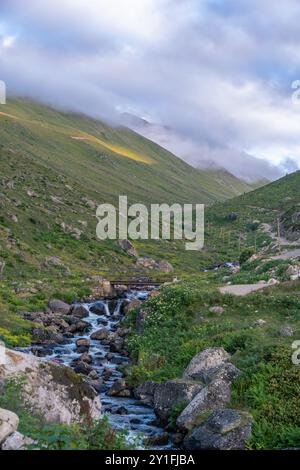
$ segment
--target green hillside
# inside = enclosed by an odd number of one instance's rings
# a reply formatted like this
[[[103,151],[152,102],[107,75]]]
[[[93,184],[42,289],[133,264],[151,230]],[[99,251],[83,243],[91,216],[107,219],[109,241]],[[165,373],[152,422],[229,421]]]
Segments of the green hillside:
[[[71,299],[78,298],[88,291],[90,278],[101,275],[118,278],[140,275],[164,276],[162,273],[144,270],[136,266],[136,260],[124,252],[115,241],[100,242],[96,238],[96,206],[103,202],[117,202],[118,195],[127,194],[130,202],[194,202],[210,204],[216,200],[230,197],[249,188],[231,175],[222,175],[222,181],[212,173],[196,170],[154,143],[125,128],[116,128],[84,116],[64,113],[26,100],[11,100],[0,109],[0,264],[0,314],[2,311],[0,326],[20,338],[23,330],[13,315],[21,309],[44,308],[50,295]],[[214,254],[209,252],[202,253],[186,252],[181,242],[136,242],[139,256],[170,261],[174,267],[174,276],[197,271],[211,264]]]
[[[230,184],[226,184],[226,179],[220,183],[213,173],[196,170],[161,147],[128,129],[109,126],[101,122],[79,115],[63,113],[29,101],[10,100],[0,114],[0,139],[2,146],[21,153],[22,158],[31,158],[35,164],[39,164],[60,174],[85,187],[87,192],[97,198],[97,202],[115,200],[117,194],[127,194],[132,201],[155,202],[192,202],[209,203],[236,195],[251,189],[248,185],[229,175]]]

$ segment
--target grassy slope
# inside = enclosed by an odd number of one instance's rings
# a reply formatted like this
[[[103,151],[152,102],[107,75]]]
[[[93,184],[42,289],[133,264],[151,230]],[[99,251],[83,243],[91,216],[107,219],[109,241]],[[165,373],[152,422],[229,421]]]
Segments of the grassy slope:
[[[29,101],[11,100],[0,111],[0,259],[6,263],[0,291],[0,304],[2,336],[14,344],[21,340],[26,341],[24,323],[10,315],[21,309],[42,309],[50,295],[62,296],[70,301],[86,292],[86,276],[99,275],[122,278],[129,275],[143,274],[135,268],[134,260],[119,249],[115,242],[98,242],[95,237],[96,221],[94,208],[88,206],[86,199],[99,203],[116,201],[119,194],[127,194],[130,202],[195,202],[210,203],[218,199],[223,199],[248,189],[247,185],[230,175],[217,176],[211,173],[195,170],[181,160],[152,142],[127,129],[115,128],[83,116],[63,113]],[[141,256],[150,256],[156,259],[167,259],[175,266],[175,274],[194,272],[211,263],[214,254],[186,252],[181,243],[161,242],[138,242],[137,247]],[[46,265],[45,261],[48,256],[58,256],[70,272],[69,276],[65,268]],[[62,229],[62,222],[83,232],[79,241]],[[33,190],[37,196],[30,197],[27,190]]]
[[[124,188],[133,201],[144,196],[146,201],[168,195],[173,202],[173,196],[189,197],[196,194],[199,175],[193,177],[190,184],[181,183],[186,165],[177,160],[165,162],[166,153],[157,155],[159,147],[127,131],[101,128],[93,121],[77,116],[64,115],[36,105],[24,106],[17,102],[9,105],[11,114],[23,113],[21,122],[8,117],[0,121],[1,146],[0,155],[1,164],[0,235],[1,258],[6,261],[5,276],[0,283],[0,336],[12,345],[26,342],[27,326],[13,315],[20,309],[43,309],[51,294],[71,301],[87,293],[88,285],[85,276],[92,274],[119,275],[136,274],[131,259],[119,250],[113,242],[99,243],[94,240],[94,211],[88,209],[82,198],[87,197],[96,201],[114,199],[115,191]],[[178,244],[166,242],[151,244],[137,243],[140,254],[167,258],[175,265],[176,274],[191,273],[194,279],[170,288],[158,299],[153,299],[154,315],[147,326],[144,335],[131,337],[130,348],[137,361],[130,378],[136,382],[151,378],[157,380],[179,376],[195,352],[209,346],[223,346],[233,354],[233,360],[245,373],[234,387],[232,406],[250,409],[255,418],[254,435],[251,446],[257,448],[269,448],[299,445],[299,368],[291,365],[291,343],[294,338],[281,338],[278,332],[281,325],[288,324],[294,328],[296,340],[300,330],[299,282],[283,284],[279,287],[241,299],[220,296],[216,289],[226,272],[194,275],[194,272],[218,259],[222,260],[237,259],[241,250],[256,243],[258,248],[270,238],[266,235],[259,235],[249,227],[255,219],[270,223],[282,212],[299,204],[299,186],[300,174],[297,173],[256,191],[214,206],[207,211],[206,248],[200,253],[186,253]],[[282,263],[265,264],[264,268],[255,263],[250,267],[245,266],[239,277],[232,277],[233,283],[238,279],[242,282],[269,278],[275,274],[284,282],[286,266]],[[63,221],[80,229],[82,220],[88,223],[80,241],[63,232],[59,225]],[[70,133],[79,128],[81,133],[91,134],[105,141],[106,147],[99,144],[69,139]],[[44,266],[44,259],[50,255],[59,256],[72,272],[68,277],[63,268]],[[214,317],[209,311],[209,306],[223,305],[226,313],[221,317]],[[122,148],[127,155],[120,156],[107,148],[112,142]],[[264,328],[253,328],[254,321],[262,317],[267,322]],[[39,196],[31,199],[25,191],[29,188],[34,189]],[[230,221],[227,216],[234,211],[238,217],[236,221]],[[172,172],[170,186],[164,179]],[[62,203],[54,202],[51,196],[57,196]],[[153,184],[145,187],[144,177]],[[137,162],[138,155],[142,155],[144,163]],[[128,156],[128,146],[134,155]],[[14,214],[19,222],[13,221]]]
[[[0,136],[2,145],[21,152],[23,156],[30,156],[37,162],[71,179],[87,189],[99,202],[114,201],[119,194],[127,194],[131,202],[194,202],[209,203],[230,197],[249,190],[248,185],[230,176],[232,184],[227,186],[225,182],[218,183],[213,173],[197,171],[175,156],[152,142],[125,128],[115,128],[83,116],[62,113],[28,101],[13,100],[0,110],[7,114],[0,116]]]
[[[153,314],[148,317],[143,335],[133,334],[130,340],[131,353],[136,362],[131,371],[131,381],[136,384],[148,380],[160,381],[181,376],[184,369],[195,354],[207,347],[222,346],[233,355],[232,361],[243,371],[243,376],[234,384],[231,406],[248,410],[254,415],[253,437],[248,448],[263,449],[299,447],[300,437],[299,393],[300,367],[292,364],[292,343],[300,337],[300,281],[290,282],[287,270],[292,261],[258,261],[243,264],[240,274],[232,275],[229,269],[201,274],[176,286],[167,287],[159,297],[148,302]],[[211,207],[207,212],[206,249],[215,252],[217,259],[238,259],[240,252],[247,247],[259,249],[272,241],[269,236],[253,229],[255,220],[271,223],[282,213],[300,204],[300,171],[253,192]],[[228,281],[232,283],[251,283],[276,277],[281,281],[280,285],[243,298],[221,295],[216,288]],[[293,337],[284,337],[279,334],[282,326],[290,326],[294,331]],[[222,316],[212,314],[209,309],[217,304],[226,310]],[[254,324],[261,318],[267,323],[260,327]],[[234,213],[238,216],[236,221],[229,220],[228,215]],[[134,325],[135,311],[131,319]],[[174,415],[181,410],[174,410]]]

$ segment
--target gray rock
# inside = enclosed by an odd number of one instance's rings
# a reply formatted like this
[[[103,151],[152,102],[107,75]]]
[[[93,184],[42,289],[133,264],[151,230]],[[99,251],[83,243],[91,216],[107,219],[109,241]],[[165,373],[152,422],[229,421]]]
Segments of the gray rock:
[[[211,307],[209,310],[210,312],[218,315],[222,315],[225,311],[225,309],[223,307],[219,306],[214,306],[216,307]]]
[[[19,420],[18,416],[14,413],[10,411],[0,408],[0,444],[6,440],[9,436],[17,430],[19,424]]]
[[[201,415],[209,411],[213,411],[224,407],[231,401],[231,395],[230,384],[221,380],[216,380],[202,389],[187,406],[182,412],[177,419],[177,425],[179,429],[185,431],[193,428]]]
[[[225,409],[214,412],[201,426],[195,428],[184,440],[184,448],[188,450],[244,450],[246,442],[251,437],[252,417],[248,413],[235,410]]]
[[[18,432],[15,432],[9,436],[4,442],[1,447],[2,450],[26,450],[29,446],[33,446],[37,442],[30,438],[25,436]]]
[[[123,351],[124,345],[124,339],[120,337],[117,337],[110,345],[110,350],[113,352],[117,352],[119,353]]]
[[[108,338],[109,334],[110,334],[109,330],[103,328],[95,332],[90,336],[91,340],[96,340],[100,341]]]
[[[93,369],[90,365],[85,362],[80,361],[75,365],[74,370],[77,374],[90,375],[90,374],[93,370]],[[98,377],[97,375],[96,379]],[[90,378],[93,379],[93,377]]]
[[[68,332],[72,333],[79,332],[83,332],[87,331],[90,327],[90,324],[81,320],[82,321],[77,322],[73,324],[68,328]]]
[[[127,385],[124,379],[119,379],[121,380],[116,381],[110,389],[107,394],[108,394],[108,396],[131,397],[131,391],[129,390]]]
[[[225,382],[230,383],[240,376],[242,373],[240,370],[231,363],[228,362],[215,369],[211,370],[211,372],[208,372],[206,376],[206,383],[208,383],[213,382],[217,380],[221,380]]]
[[[138,259],[136,263],[137,266],[142,268],[152,270],[156,268],[157,266],[157,264],[155,260],[151,258],[138,258]]]
[[[201,352],[193,358],[188,366],[184,372],[183,376],[184,378],[206,380],[208,374],[209,374],[215,369],[226,362],[227,362],[230,356],[223,348],[216,348],[207,349]]]
[[[90,346],[90,340],[85,338],[81,338],[76,341],[76,344],[77,348],[86,348],[84,349],[88,350]]]
[[[292,327],[288,326],[282,326],[279,331],[280,336],[285,337],[290,337],[294,336],[294,332],[295,333]]]
[[[84,362],[88,364],[92,364],[93,360],[92,356],[86,352],[84,353],[80,356],[80,362]]]
[[[157,267],[158,270],[164,273],[170,273],[174,271],[172,264],[165,260],[162,260],[158,262]]]
[[[127,239],[123,239],[125,240],[119,240],[118,243],[119,245],[122,249],[123,250],[130,255],[136,258],[138,257],[138,254],[136,249],[132,243]]]
[[[169,436],[167,432],[162,432],[164,433],[154,434],[146,438],[144,441],[144,445],[148,447],[157,446],[167,445],[169,441]]]
[[[106,315],[107,313],[105,303],[100,301],[95,303],[90,307],[90,311],[95,314],[98,315]]]
[[[70,311],[71,315],[77,318],[81,318],[79,319],[85,318],[89,316],[89,312],[88,309],[81,305],[72,305]]]
[[[203,387],[203,385],[194,382],[181,379],[167,381],[157,385],[155,388],[154,393],[153,403],[155,412],[162,422],[166,422],[171,412],[175,406],[180,405],[184,405],[190,403],[195,396],[200,392]]]
[[[154,402],[153,403],[154,398],[154,394],[155,390],[158,385],[156,382],[150,381],[146,382],[135,389],[134,393],[137,399],[138,398],[144,404],[149,406],[153,406]]]
[[[66,303],[60,300],[54,299],[53,299],[49,301],[49,306],[50,310],[54,313],[58,313],[67,315],[70,311],[70,306]]]

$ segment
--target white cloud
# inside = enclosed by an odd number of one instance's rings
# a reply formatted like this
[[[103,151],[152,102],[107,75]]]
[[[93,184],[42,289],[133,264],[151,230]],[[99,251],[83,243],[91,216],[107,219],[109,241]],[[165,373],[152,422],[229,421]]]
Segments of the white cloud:
[[[300,164],[300,135],[298,129],[300,108],[291,103],[291,82],[300,78],[299,30],[300,4],[295,0],[287,0],[280,7],[270,0],[219,1],[215,0],[83,0],[28,0],[24,9],[23,0],[1,0],[0,9],[6,24],[0,28],[1,78],[7,82],[9,92],[31,95],[62,107],[73,108],[101,117],[116,118],[118,109],[132,111],[141,116],[148,115],[153,122],[169,125],[173,130],[165,136],[160,127],[152,128],[152,138],[164,143],[176,153],[197,166],[210,159],[238,174],[250,173],[254,176],[257,167],[257,176],[276,176],[282,169],[276,170],[271,165],[278,165],[290,158]]]
[[[10,48],[14,45],[16,40],[16,36],[4,36],[2,40],[2,47],[5,48]]]

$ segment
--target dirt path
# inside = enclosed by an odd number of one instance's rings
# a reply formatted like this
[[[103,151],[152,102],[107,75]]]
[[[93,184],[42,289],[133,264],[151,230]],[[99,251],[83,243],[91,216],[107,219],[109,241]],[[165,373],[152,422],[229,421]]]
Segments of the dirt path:
[[[296,249],[294,250],[285,252],[278,255],[274,256],[269,259],[273,260],[285,260],[294,259],[300,257],[300,249]]]
[[[235,285],[230,285],[219,288],[219,291],[223,294],[229,294],[237,296],[245,296],[253,292],[261,290],[267,287],[271,287],[268,284],[264,284],[258,283],[256,284]]]
[[[300,242],[300,240],[296,241],[293,242],[288,240],[284,237],[278,237],[276,233],[272,231],[272,227],[270,224],[266,223],[262,223],[261,225],[262,229],[263,232],[268,234],[269,235],[282,246],[299,246]]]

